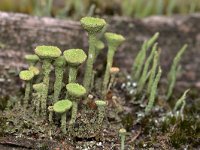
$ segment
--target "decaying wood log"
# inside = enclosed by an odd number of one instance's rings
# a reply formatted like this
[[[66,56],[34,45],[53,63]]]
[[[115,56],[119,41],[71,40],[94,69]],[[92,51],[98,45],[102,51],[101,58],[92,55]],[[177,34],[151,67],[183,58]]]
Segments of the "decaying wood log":
[[[149,38],[156,32],[160,32],[160,37],[158,41],[160,47],[162,51],[161,62],[164,72],[167,72],[175,53],[186,43],[190,45],[182,60],[182,80],[188,81],[192,85],[195,83],[198,87],[200,80],[200,40],[200,14],[194,14],[189,16],[177,16],[171,17],[155,16],[140,20],[136,19],[117,17],[104,17],[109,24],[108,31],[119,33],[125,36],[127,40],[119,49],[115,57],[114,65],[126,70],[130,71],[134,56],[138,51],[143,41]],[[42,18],[21,14],[8,13],[0,12],[0,72],[3,68],[8,67],[21,68],[24,63],[23,56],[28,53],[33,53],[34,48],[38,45],[53,45],[57,46],[63,50],[71,48],[82,48],[87,51],[88,42],[86,34],[77,21],[53,19],[54,18]],[[106,59],[106,50],[100,55],[101,61]]]

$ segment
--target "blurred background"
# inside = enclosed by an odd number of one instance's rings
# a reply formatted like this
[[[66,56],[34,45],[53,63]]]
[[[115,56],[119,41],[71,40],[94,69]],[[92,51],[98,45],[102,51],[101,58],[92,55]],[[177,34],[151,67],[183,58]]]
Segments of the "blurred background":
[[[74,19],[78,19],[84,16],[89,15],[87,16],[98,15],[100,16],[105,15],[113,15],[133,17],[141,18],[153,15],[165,15],[169,16],[175,14],[188,14],[200,11],[200,0],[0,0],[0,11],[17,12],[25,13],[38,16],[48,16],[60,18],[67,18],[69,17]]]

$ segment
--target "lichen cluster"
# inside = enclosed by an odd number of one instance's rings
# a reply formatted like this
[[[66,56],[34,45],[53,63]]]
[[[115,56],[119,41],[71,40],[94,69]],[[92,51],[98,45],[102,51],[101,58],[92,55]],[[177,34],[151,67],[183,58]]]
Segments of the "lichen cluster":
[[[48,119],[50,125],[54,124],[55,117],[60,117],[61,126],[60,124],[61,131],[65,134],[68,133],[76,137],[92,137],[99,134],[102,128],[103,121],[105,116],[107,103],[104,98],[114,81],[115,75],[119,72],[119,68],[112,66],[114,54],[119,46],[125,39],[122,35],[111,33],[105,33],[105,38],[108,45],[108,50],[107,63],[103,83],[100,83],[99,87],[101,87],[99,93],[104,94],[99,99],[95,100],[96,110],[93,116],[93,119],[84,118],[84,122],[81,122],[78,118],[78,113],[80,107],[86,112],[88,111],[87,100],[87,96],[93,88],[93,85],[95,81],[95,69],[92,67],[95,61],[101,51],[105,46],[103,42],[98,38],[106,24],[104,19],[89,17],[81,18],[81,24],[88,34],[89,42],[89,46],[88,57],[83,49],[69,49],[62,52],[58,47],[52,46],[37,46],[33,55],[26,55],[25,58],[29,64],[29,69],[25,71],[20,71],[20,78],[26,81],[26,87],[25,96],[22,105],[26,108],[30,108],[33,106],[36,116],[44,119],[44,120]],[[83,85],[77,82],[79,65],[80,67],[86,60],[86,66],[83,81]],[[32,80],[36,75],[37,77],[34,84],[32,86]],[[77,126],[80,122],[80,126],[77,130]],[[41,66],[36,63],[40,61]],[[68,73],[66,77],[64,75]],[[54,71],[54,76],[52,75]]]

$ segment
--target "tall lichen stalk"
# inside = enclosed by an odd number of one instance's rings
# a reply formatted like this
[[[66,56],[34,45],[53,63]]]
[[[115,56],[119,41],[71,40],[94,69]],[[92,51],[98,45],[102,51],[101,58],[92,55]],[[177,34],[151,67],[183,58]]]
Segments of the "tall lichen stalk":
[[[145,114],[149,114],[149,113],[152,109],[154,104],[157,91],[158,87],[157,89],[159,81],[162,74],[162,71],[160,67],[159,68],[159,69],[154,81],[152,86],[151,89],[151,93],[150,94],[148,103],[145,109]]]
[[[187,48],[187,44],[185,44],[179,51],[175,57],[173,61],[173,63],[171,67],[170,71],[168,75],[168,79],[169,83],[167,91],[167,100],[169,100],[172,94],[176,80],[177,73],[178,69],[178,65],[180,61],[183,54]]]
[[[146,53],[149,48],[153,45],[158,38],[159,37],[159,33],[155,33],[149,40],[144,41],[143,46],[142,44],[142,48],[137,55],[133,63],[131,70],[131,75],[133,80],[138,81],[141,74],[142,69],[144,62],[144,61],[146,57]]]
[[[107,60],[106,68],[103,81],[102,90],[102,97],[105,97],[106,93],[107,93],[108,85],[110,77],[110,70],[112,66],[113,62],[113,58],[116,51],[118,47],[125,39],[122,35],[117,34],[113,33],[108,33],[110,32],[106,33],[105,32],[105,37],[107,41],[108,45],[108,49]]]
[[[87,91],[88,93],[90,90],[91,84],[91,80],[93,72],[93,66],[95,59],[96,56],[95,51],[96,47],[95,45],[97,41],[97,34],[100,33],[103,28],[106,24],[105,20],[103,19],[96,18],[92,17],[85,17],[81,19],[81,24],[86,31],[87,31],[89,39],[89,45],[88,58],[86,63],[86,67],[83,82],[83,84]]]

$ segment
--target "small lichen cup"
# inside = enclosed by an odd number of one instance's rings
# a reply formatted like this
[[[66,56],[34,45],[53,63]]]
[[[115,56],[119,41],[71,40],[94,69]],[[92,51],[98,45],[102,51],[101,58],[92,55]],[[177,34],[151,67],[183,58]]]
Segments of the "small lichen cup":
[[[43,89],[43,94],[42,98],[45,100],[42,100],[46,103],[47,103],[47,99],[49,86],[49,75],[51,71],[51,62],[57,58],[61,55],[61,50],[58,48],[54,46],[37,46],[35,50],[35,54],[41,59],[43,63],[42,67],[44,76],[43,81],[43,82],[45,85],[45,89]],[[42,111],[43,115],[46,115],[46,107],[47,107],[45,103],[45,108],[42,108]],[[42,107],[44,107],[43,105]]]
[[[83,50],[81,49],[68,49],[70,50],[65,50],[63,54],[67,63],[68,64],[70,68],[69,69],[69,76],[68,83],[72,83],[76,81],[77,74],[78,68],[82,63],[86,60],[87,56]]]
[[[110,72],[110,81],[109,82],[107,91],[109,91],[111,87],[114,83],[117,72],[118,74],[120,70],[118,67],[111,67]]]
[[[96,125],[98,132],[100,130],[103,122],[103,120],[105,116],[105,111],[107,103],[103,100],[96,100],[95,103],[97,105],[98,109],[98,117]]]
[[[34,73],[33,72],[28,70],[23,70],[25,71],[21,71],[19,74],[20,79],[25,81],[26,83],[25,94],[23,102],[24,107],[27,107],[30,97],[31,85],[31,80],[33,79],[34,75]]]
[[[56,102],[53,106],[54,113],[55,112],[61,114],[61,129],[64,134],[66,134],[66,113],[70,108],[71,110],[72,104],[72,102],[70,100],[66,99],[65,100],[61,100]]]
[[[126,129],[122,128],[119,130],[119,135],[121,139],[121,149],[119,150],[124,150],[125,148],[125,141],[126,133],[127,135]]]
[[[95,60],[96,54],[96,50],[95,52],[97,39],[97,34],[101,32],[103,28],[106,24],[105,20],[103,19],[91,17],[85,17],[80,20],[80,21],[83,28],[87,31],[89,39],[89,45],[88,58],[86,64],[86,68],[84,76],[83,84],[86,89],[87,93],[88,92],[90,91],[91,81],[93,70],[93,65]]]
[[[110,69],[112,66],[113,62],[113,58],[115,53],[117,49],[120,44],[125,41],[125,38],[121,35],[113,33],[107,32],[106,34],[105,32],[105,37],[107,41],[108,45],[108,46],[107,63],[105,72],[103,81],[102,92],[103,97],[105,97],[105,96],[107,92],[108,84],[110,76]]]
[[[66,85],[67,92],[69,96],[69,98],[72,102],[72,112],[71,119],[69,123],[69,129],[71,133],[72,131],[72,129],[74,125],[76,120],[78,107],[78,103],[81,98],[85,96],[86,92],[86,89],[81,85],[77,83],[70,83]]]

